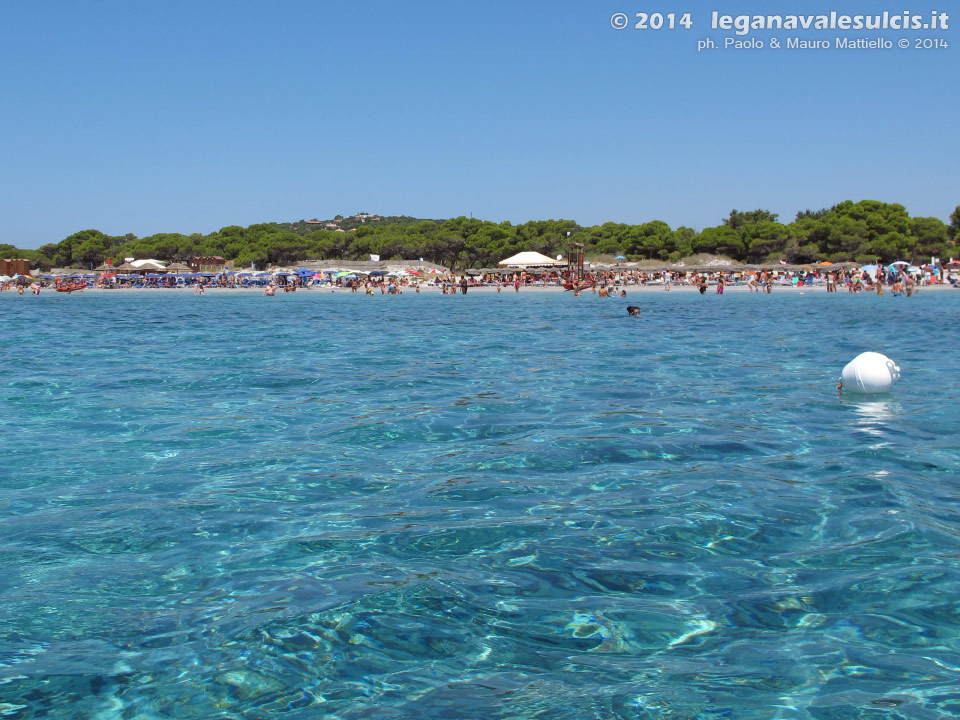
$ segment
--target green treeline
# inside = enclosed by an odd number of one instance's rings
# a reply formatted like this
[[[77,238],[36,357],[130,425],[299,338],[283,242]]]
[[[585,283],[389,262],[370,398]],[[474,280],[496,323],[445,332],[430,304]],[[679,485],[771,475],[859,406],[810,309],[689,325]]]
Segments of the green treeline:
[[[777,215],[764,210],[734,211],[719,225],[698,231],[682,226],[675,229],[658,220],[634,226],[612,222],[584,228],[569,220],[532,221],[517,225],[460,217],[444,220],[421,220],[406,217],[378,218],[376,222],[347,225],[348,230],[314,229],[317,223],[263,223],[247,227],[229,226],[208,235],[163,233],[140,238],[133,235],[109,236],[97,230],[84,230],[33,251],[0,244],[0,257],[28,257],[36,268],[98,266],[108,258],[154,258],[167,261],[186,261],[197,255],[219,255],[242,266],[294,263],[301,260],[362,259],[373,253],[384,259],[422,259],[457,269],[491,267],[504,258],[526,249],[566,257],[571,242],[583,243],[587,255],[622,255],[631,260],[673,261],[697,253],[719,254],[747,263],[838,261],[921,261],[932,256],[959,257],[960,205],[952,213],[949,225],[931,217],[910,217],[903,205],[868,201],[846,201],[824,210],[799,212],[792,223],[780,223]]]

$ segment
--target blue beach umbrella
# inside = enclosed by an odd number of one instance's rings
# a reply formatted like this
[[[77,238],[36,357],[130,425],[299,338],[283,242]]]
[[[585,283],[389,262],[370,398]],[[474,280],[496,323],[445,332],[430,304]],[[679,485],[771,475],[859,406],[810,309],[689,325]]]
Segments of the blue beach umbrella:
[[[620,260],[626,260],[626,257],[621,255],[617,255],[614,259],[619,261]]]

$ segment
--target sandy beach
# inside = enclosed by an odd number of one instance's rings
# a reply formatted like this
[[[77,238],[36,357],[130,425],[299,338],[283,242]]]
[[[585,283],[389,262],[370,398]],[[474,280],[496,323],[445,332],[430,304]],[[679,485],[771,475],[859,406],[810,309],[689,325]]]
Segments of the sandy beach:
[[[611,292],[610,299],[617,298],[622,290],[626,291],[625,299],[634,295],[656,293],[667,294],[672,293],[695,294],[699,292],[696,287],[688,285],[671,285],[669,291],[659,284],[618,286]],[[76,292],[101,294],[140,293],[162,293],[195,294],[201,297],[193,287],[160,288],[155,287],[133,288],[98,288],[92,287]],[[557,286],[542,286],[534,285],[521,287],[519,293],[511,286],[505,285],[500,288],[500,294],[551,293],[573,293]],[[826,293],[826,286],[822,284],[810,286],[776,285],[770,294],[786,293],[797,294]],[[296,294],[351,294],[364,295],[363,289],[359,289],[354,294],[350,288],[324,286],[298,288]],[[263,295],[263,287],[224,288],[220,287],[207,287],[204,294],[218,294],[235,293]],[[952,291],[958,290],[955,286],[947,284],[935,284],[917,287],[914,293]],[[498,289],[494,286],[470,286],[467,294],[496,294]],[[745,284],[732,285],[727,284],[723,293],[751,293],[750,288]],[[419,295],[442,294],[440,286],[421,286]],[[407,295],[418,294],[413,286],[403,287],[402,294]],[[586,290],[581,293],[581,297],[598,296],[595,291]],[[705,295],[716,295],[716,289],[715,285],[709,287]],[[836,295],[850,295],[846,288],[839,288]],[[55,292],[54,288],[44,288],[41,292],[45,294]],[[856,294],[876,294],[875,291],[864,291]],[[887,286],[883,294],[893,294]],[[286,295],[281,288],[276,296]],[[375,290],[374,296],[385,294]],[[8,291],[12,296],[17,293]]]

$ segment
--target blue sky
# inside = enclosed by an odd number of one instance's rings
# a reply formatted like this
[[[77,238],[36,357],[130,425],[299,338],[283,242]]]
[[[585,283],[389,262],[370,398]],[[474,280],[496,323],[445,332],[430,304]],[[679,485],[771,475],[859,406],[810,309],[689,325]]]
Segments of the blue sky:
[[[946,218],[960,200],[956,171],[960,148],[956,83],[960,42],[951,16],[949,31],[754,32],[752,38],[936,37],[949,41],[949,49],[872,51],[724,50],[697,53],[697,40],[733,36],[733,32],[709,29],[711,13],[877,12],[877,3],[843,0],[831,5],[807,0],[712,3],[545,1],[434,2],[181,0],[157,2],[36,2],[0,3],[0,133],[0,242],[31,249],[89,227],[111,233],[210,232],[226,225],[329,217],[363,211],[437,218],[468,215],[497,221],[566,218],[582,223],[662,221],[699,228],[718,224],[731,209],[768,208],[789,222],[797,210],[868,198],[904,204],[912,215]],[[609,23],[612,12],[691,12],[692,30],[614,30]],[[928,13],[949,6],[903,0],[888,10]]]

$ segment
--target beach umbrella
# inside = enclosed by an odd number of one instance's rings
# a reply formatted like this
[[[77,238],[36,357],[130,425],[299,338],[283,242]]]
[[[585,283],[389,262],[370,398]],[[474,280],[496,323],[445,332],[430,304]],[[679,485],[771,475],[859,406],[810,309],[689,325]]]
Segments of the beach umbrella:
[[[909,266],[910,264],[909,262],[905,261],[895,261],[891,263],[890,262],[890,266]]]
[[[875,265],[865,265],[860,268],[860,270],[872,275],[877,271],[878,267]]]
[[[389,274],[385,271],[381,270],[376,270],[368,273],[369,275],[374,276],[381,276]]]
[[[614,259],[619,261],[620,260],[626,260],[626,257],[621,255],[617,255]]]

